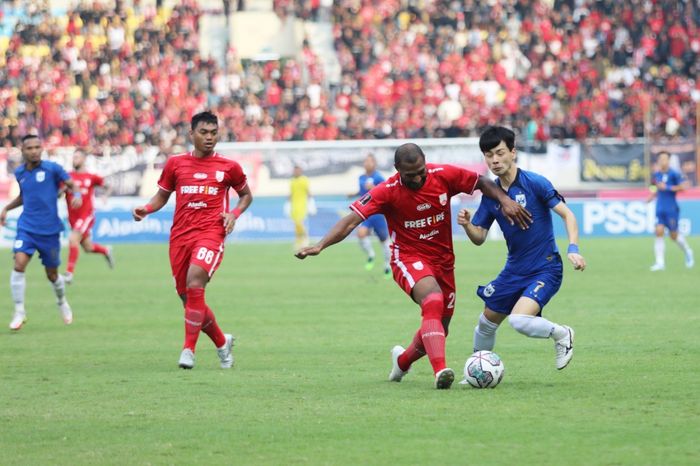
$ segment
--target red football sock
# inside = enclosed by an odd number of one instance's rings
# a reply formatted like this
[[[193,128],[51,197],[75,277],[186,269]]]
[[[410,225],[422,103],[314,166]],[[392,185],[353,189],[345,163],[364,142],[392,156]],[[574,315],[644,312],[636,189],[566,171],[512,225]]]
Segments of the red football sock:
[[[183,348],[189,348],[194,352],[206,311],[206,305],[204,299],[204,288],[187,288],[187,299],[185,307],[185,340]]]
[[[69,246],[69,251],[68,262],[66,271],[69,273],[73,273],[75,268],[75,265],[77,261],[79,254],[79,247],[77,246],[71,246],[73,245]]]
[[[219,348],[224,345],[226,341],[224,335],[222,331],[218,325],[214,314],[212,310],[207,306],[206,307],[205,315],[202,327],[203,332],[208,335],[217,348]]]
[[[431,293],[421,302],[422,314],[423,316],[420,330],[422,341],[435,374],[446,367],[445,358],[445,337],[444,328],[441,321],[442,314],[444,307],[444,299],[442,293]]]
[[[422,341],[420,328],[414,336],[412,342],[400,356],[399,355],[398,362],[399,368],[404,371],[407,371],[413,363],[425,355],[425,349]]]
[[[108,249],[104,246],[94,243],[93,244],[92,253],[98,253],[104,255],[106,255],[108,251]]]

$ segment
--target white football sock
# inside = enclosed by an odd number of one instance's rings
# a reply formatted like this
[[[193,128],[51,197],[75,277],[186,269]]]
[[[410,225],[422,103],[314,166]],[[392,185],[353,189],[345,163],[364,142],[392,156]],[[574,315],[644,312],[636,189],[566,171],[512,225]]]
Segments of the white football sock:
[[[361,248],[362,248],[370,259],[374,259],[375,255],[375,253],[371,243],[371,240],[369,236],[365,236],[359,240]]]
[[[12,270],[10,277],[11,292],[15,306],[15,312],[25,312],[25,298],[26,280],[24,272],[19,272]]]
[[[688,252],[690,248],[684,236],[680,234],[678,234],[676,241],[679,246],[684,253],[684,254],[688,254]]]
[[[63,276],[60,274],[58,274],[58,278],[52,284],[56,296],[59,304],[63,303],[65,296],[65,284]]]
[[[386,269],[390,268],[391,256],[391,246],[390,248],[391,243],[389,239],[386,239],[386,240],[382,242],[382,246],[384,254],[385,262],[385,267]]]
[[[551,337],[556,340],[563,338],[568,334],[567,330],[563,327],[559,325],[541,317],[519,314],[511,314],[509,318],[510,325],[518,332],[530,337],[537,338],[547,338]]]
[[[474,335],[473,342],[474,352],[485,350],[489,351],[493,350],[495,343],[496,332],[499,326],[499,324],[494,323],[487,319],[483,313],[479,317],[478,323],[474,330]]]
[[[654,248],[656,264],[663,265],[665,264],[665,243],[663,237],[656,237],[654,245]]]

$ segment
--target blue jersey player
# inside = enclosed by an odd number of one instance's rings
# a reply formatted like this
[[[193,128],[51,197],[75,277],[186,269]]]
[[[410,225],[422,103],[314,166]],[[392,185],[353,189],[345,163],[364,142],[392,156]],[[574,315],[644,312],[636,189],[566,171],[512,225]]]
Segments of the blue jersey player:
[[[59,192],[62,183],[72,192],[74,208],[81,204],[81,194],[65,170],[54,162],[41,160],[42,148],[38,137],[33,135],[23,136],[21,150],[24,163],[15,170],[15,176],[20,188],[20,194],[3,208],[0,214],[0,225],[5,225],[8,211],[23,205],[23,211],[18,220],[16,238],[14,244],[14,267],[11,273],[10,284],[11,292],[15,305],[13,318],[9,326],[11,330],[19,330],[26,321],[25,302],[25,291],[26,285],[25,270],[33,254],[37,251],[56,295],[58,308],[66,325],[72,323],[73,315],[65,296],[65,283],[63,277],[57,272],[60,261],[60,234],[64,227],[58,215],[57,205]]]
[[[390,242],[388,228],[384,216],[380,214],[376,214],[371,216],[361,223],[356,230],[360,245],[367,255],[367,261],[365,267],[368,271],[373,270],[375,263],[375,252],[370,240],[370,233],[373,231],[381,242],[384,254],[384,274],[387,279],[391,278],[392,274],[390,266],[391,256]],[[376,169],[376,160],[373,154],[368,154],[364,161],[364,165],[365,173],[359,177],[359,191],[349,197],[362,197],[375,187],[386,180]]]
[[[575,216],[566,205],[563,198],[545,177],[517,168],[513,131],[503,127],[489,127],[482,133],[479,144],[489,168],[498,178],[497,183],[507,192],[508,196],[523,206],[532,214],[533,220],[529,228],[524,230],[508,222],[500,211],[500,205],[492,199],[483,198],[472,219],[467,209],[459,212],[458,223],[463,226],[470,240],[477,245],[482,245],[494,220],[498,223],[503,232],[507,244],[508,252],[505,267],[497,277],[485,286],[478,287],[477,294],[485,303],[484,312],[480,317],[474,333],[474,351],[493,350],[496,330],[503,320],[510,315],[509,322],[514,329],[527,336],[535,338],[552,338],[554,342],[557,369],[565,369],[573,355],[574,331],[570,327],[552,322],[541,316],[542,309],[560,288],[563,272],[562,260],[554,239],[551,210],[561,216],[565,223],[569,241],[567,256],[576,270],[584,270],[586,264],[578,249],[578,228]]]
[[[656,197],[656,221],[654,250],[655,254],[655,264],[651,267],[651,271],[660,271],[665,269],[665,254],[664,231],[668,229],[670,237],[678,244],[685,256],[685,266],[692,269],[694,262],[693,252],[682,234],[678,230],[678,223],[680,211],[676,198],[677,193],[687,188],[688,184],[683,175],[679,172],[670,168],[670,154],[666,151],[659,153],[657,161],[658,170],[652,175],[652,192],[647,202],[651,202]]]

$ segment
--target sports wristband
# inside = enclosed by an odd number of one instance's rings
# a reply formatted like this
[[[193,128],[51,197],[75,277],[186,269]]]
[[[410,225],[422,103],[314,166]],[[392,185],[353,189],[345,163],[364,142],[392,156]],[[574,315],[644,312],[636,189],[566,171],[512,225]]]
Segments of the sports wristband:
[[[81,199],[82,195],[82,193],[78,190],[76,191],[72,191],[72,196],[77,199]]]
[[[573,244],[569,244],[567,251],[567,254],[572,254],[570,253],[579,254],[579,249],[578,245],[571,243]]]
[[[238,219],[242,213],[240,209],[236,207],[237,208],[233,208],[229,213],[233,214],[236,219]]]
[[[149,204],[146,204],[144,207],[144,209],[148,215],[154,211],[153,207]]]

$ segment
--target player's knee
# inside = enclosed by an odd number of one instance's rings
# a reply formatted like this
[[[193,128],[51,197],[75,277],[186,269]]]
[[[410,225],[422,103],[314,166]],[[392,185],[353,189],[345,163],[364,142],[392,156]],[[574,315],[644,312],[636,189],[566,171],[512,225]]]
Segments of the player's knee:
[[[58,274],[57,270],[46,270],[46,275],[48,280],[52,282],[55,282],[58,278]]]
[[[534,317],[534,316],[518,314],[511,314],[508,319],[511,327],[517,331],[522,334],[529,335],[530,333],[530,326]]]
[[[424,318],[435,319],[442,319],[442,315],[444,307],[444,297],[441,291],[431,291],[422,299],[421,304],[422,314]]]

